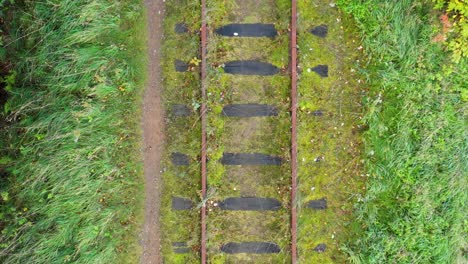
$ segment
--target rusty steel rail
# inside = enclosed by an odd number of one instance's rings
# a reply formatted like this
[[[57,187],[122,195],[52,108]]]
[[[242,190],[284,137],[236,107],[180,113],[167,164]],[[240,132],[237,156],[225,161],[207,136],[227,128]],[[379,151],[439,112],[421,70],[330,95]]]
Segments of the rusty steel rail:
[[[207,264],[207,253],[206,244],[207,240],[206,231],[206,210],[207,188],[207,155],[206,151],[207,145],[207,135],[206,131],[207,121],[207,108],[206,101],[207,103],[206,88],[206,67],[207,69],[206,60],[207,36],[206,9],[206,0],[201,0],[201,72],[201,95],[202,99],[201,108],[201,117],[202,133],[201,137],[202,141],[201,148],[201,182],[202,192],[201,221],[201,264]]]
[[[291,17],[291,33],[290,40],[291,38],[290,56],[291,61],[290,65],[291,75],[291,143],[291,213],[291,254],[292,264],[297,264],[297,209],[296,201],[297,179],[297,100],[298,102],[297,95],[297,0],[292,0]]]

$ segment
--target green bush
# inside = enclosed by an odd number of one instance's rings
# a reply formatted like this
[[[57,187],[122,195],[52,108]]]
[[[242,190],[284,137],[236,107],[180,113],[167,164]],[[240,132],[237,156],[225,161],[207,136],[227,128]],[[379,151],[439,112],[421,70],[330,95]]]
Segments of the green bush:
[[[453,30],[451,30],[450,35],[446,43],[449,50],[453,52],[452,58],[454,62],[458,63],[461,58],[468,58],[468,3],[463,0],[432,0],[435,4],[435,9],[442,10],[448,15],[448,19],[451,25],[445,22],[449,27],[453,27]]]

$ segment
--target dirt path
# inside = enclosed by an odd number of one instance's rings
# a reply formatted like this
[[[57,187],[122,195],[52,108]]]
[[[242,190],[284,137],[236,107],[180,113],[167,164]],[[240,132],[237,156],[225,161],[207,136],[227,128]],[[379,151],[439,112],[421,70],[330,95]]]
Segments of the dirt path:
[[[162,35],[163,33],[162,24],[164,13],[164,4],[163,0],[144,0],[147,8],[148,36],[148,57],[149,61],[147,85],[144,96],[143,109],[143,121],[142,125],[144,137],[144,156],[145,190],[146,195],[145,206],[145,221],[141,241],[143,249],[143,254],[140,262],[146,264],[157,263],[161,263],[160,246],[159,216],[161,184],[160,165],[164,139],[163,128],[164,124],[163,120],[164,114],[161,99],[161,88],[160,51]]]

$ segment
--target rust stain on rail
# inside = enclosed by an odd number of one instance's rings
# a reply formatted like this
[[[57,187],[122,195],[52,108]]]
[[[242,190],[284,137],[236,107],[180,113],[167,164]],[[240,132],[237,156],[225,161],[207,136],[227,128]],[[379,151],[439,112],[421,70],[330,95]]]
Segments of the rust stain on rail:
[[[291,19],[291,37],[290,35],[291,42],[290,53],[291,61],[290,65],[291,71],[291,133],[291,203],[291,258],[293,264],[297,264],[297,248],[296,244],[297,240],[297,209],[296,200],[297,178],[297,4],[296,0],[292,0]]]
[[[207,239],[206,232],[206,206],[205,204],[207,196],[207,154],[206,150],[207,142],[207,136],[206,132],[207,122],[207,108],[206,104],[207,100],[206,95],[206,58],[207,36],[206,9],[206,0],[201,0],[201,18],[202,22],[201,27],[201,94],[202,98],[201,109],[202,134],[201,136],[202,140],[201,149],[201,178],[202,196],[201,219],[201,264],[207,264],[207,254],[206,243]]]

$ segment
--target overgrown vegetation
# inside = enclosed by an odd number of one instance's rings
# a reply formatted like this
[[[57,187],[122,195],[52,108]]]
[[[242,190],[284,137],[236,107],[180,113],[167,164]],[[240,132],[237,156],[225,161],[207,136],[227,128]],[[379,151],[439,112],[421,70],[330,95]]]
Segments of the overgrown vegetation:
[[[354,204],[360,196],[364,180],[360,158],[361,146],[360,119],[362,115],[361,95],[362,96],[361,80],[355,69],[356,61],[362,60],[354,24],[352,20],[343,16],[336,6],[325,1],[317,0],[298,0],[298,43],[299,67],[300,73],[298,83],[298,194],[299,200],[298,239],[299,259],[301,263],[345,263],[347,256],[340,249],[342,243],[349,239],[351,214]],[[314,210],[304,207],[308,201],[323,199],[327,199],[327,210]],[[327,25],[327,36],[323,38],[311,34],[310,30],[321,25]],[[318,65],[328,65],[328,77],[322,77],[310,70]],[[325,244],[327,249],[323,252],[313,251],[320,244]]]
[[[433,5],[428,1],[386,1],[374,0],[358,1],[342,0],[338,3],[347,12],[353,15],[361,29],[365,54],[369,59],[369,63],[361,67],[361,72],[366,78],[369,91],[365,99],[366,113],[364,120],[369,128],[365,135],[365,160],[368,173],[367,193],[356,207],[356,236],[346,247],[353,263],[466,263],[466,237],[467,165],[466,102],[468,62],[464,55],[456,55],[457,51],[449,47],[448,52],[442,44],[432,41],[441,28],[437,12],[432,11]],[[462,35],[456,41],[466,48],[466,38]],[[459,23],[466,23],[466,17],[458,17]],[[462,1],[447,1],[449,6]]]
[[[209,67],[208,108],[208,154],[210,162],[208,163],[209,195],[208,241],[210,261],[216,263],[246,260],[241,256],[229,256],[219,251],[220,246],[227,241],[248,241],[253,238],[267,237],[287,248],[289,236],[283,237],[279,235],[288,232],[288,209],[277,212],[267,213],[263,218],[258,212],[229,212],[221,211],[212,204],[228,197],[240,195],[239,179],[234,179],[233,171],[225,167],[218,162],[224,151],[241,152],[257,151],[280,155],[287,155],[288,133],[287,99],[289,88],[287,75],[266,78],[256,77],[231,76],[224,74],[220,64],[231,60],[255,58],[269,61],[282,68],[286,68],[288,60],[288,43],[287,27],[290,15],[271,12],[278,10],[276,5],[288,3],[282,0],[258,5],[261,10],[249,9],[234,1],[219,2],[214,1],[208,2],[210,30],[228,23],[238,15],[247,21],[258,22],[259,16],[262,22],[280,22],[278,26],[283,35],[274,40],[265,38],[259,39],[230,39],[210,34],[208,59]],[[188,212],[171,210],[171,197],[180,196],[192,199],[198,206],[200,202],[200,166],[199,162],[200,148],[200,124],[199,120],[200,92],[199,67],[196,65],[199,47],[200,9],[198,2],[167,2],[163,67],[166,107],[169,117],[166,126],[167,141],[164,178],[165,189],[162,202],[162,223],[164,232],[163,245],[164,260],[169,263],[194,263],[199,261],[200,233],[199,206]],[[272,103],[278,106],[283,114],[277,118],[256,118],[262,129],[275,131],[269,134],[261,133],[250,128],[239,120],[226,118],[221,115],[223,106],[232,102],[239,103],[243,102]],[[282,194],[278,194],[277,186],[287,186],[289,178],[282,175],[288,175],[289,165],[285,164],[280,170],[270,168],[261,170],[264,183],[261,188],[255,190],[259,196],[282,198],[288,199],[287,190]],[[178,167],[171,164],[170,156],[171,152],[181,152],[189,156],[191,165]],[[175,117],[171,114],[172,104],[184,104],[190,107],[193,113],[190,117]],[[186,242],[192,250],[189,254],[175,254],[172,246],[172,242]],[[174,68],[174,60],[181,60],[192,64],[189,72],[177,73]],[[276,256],[251,256],[256,260],[260,259],[281,263],[289,257],[287,253]],[[253,131],[251,139],[233,139],[245,128]],[[188,32],[183,34],[173,33],[177,23],[184,23],[188,28]],[[249,226],[249,218],[258,222],[250,227],[256,234],[242,234]],[[242,11],[251,15],[238,14]],[[288,10],[288,4],[281,10]],[[283,228],[279,233],[276,227]],[[262,96],[265,89],[267,96]]]
[[[8,123],[0,128],[0,164],[7,168],[0,172],[0,263],[137,263],[139,256],[137,234],[141,221],[143,179],[140,166],[139,98],[144,82],[145,67],[144,26],[142,4],[140,0],[105,1],[63,0],[39,1],[23,0],[11,5],[7,15],[12,18],[3,39],[8,57],[11,62],[10,77],[5,79],[9,97],[0,117]]]
[[[345,262],[338,246],[347,238],[345,249],[352,263],[466,263],[466,207],[467,135],[465,126],[468,80],[466,2],[457,0],[394,1],[376,0],[338,0],[339,6],[353,16],[361,32],[363,48],[356,45],[347,29],[349,18],[341,19],[333,4],[320,1],[299,1],[300,102],[299,152],[300,202],[327,197],[329,208],[323,211],[301,210],[299,222],[299,256],[304,263]],[[0,0],[0,58],[1,62],[0,97],[0,263],[137,263],[140,253],[136,236],[141,220],[143,182],[139,162],[139,100],[145,73],[142,5],[140,0],[94,1],[77,0],[23,1]],[[289,80],[285,73],[269,78],[228,76],[218,66],[225,61],[255,58],[270,62],[286,71],[289,15],[290,0],[271,0],[269,5],[249,6],[241,1],[208,1],[211,30],[244,15],[244,22],[274,22],[281,35],[274,39],[228,39],[210,34],[209,59],[209,185],[209,252],[212,263],[248,261],[288,262],[289,208],[267,213],[260,219],[255,212],[221,212],[212,204],[229,196],[254,195],[277,198],[288,205],[289,164],[273,170],[267,168],[249,171],[262,179],[244,177],[244,171],[225,167],[216,162],[224,151],[256,151],[288,157],[289,138],[288,134]],[[168,1],[163,62],[165,104],[168,111],[167,128],[167,147],[163,162],[165,191],[162,197],[163,254],[167,263],[194,263],[199,261],[199,212],[197,207],[188,212],[172,211],[172,196],[182,196],[200,203],[200,124],[198,114],[200,99],[198,65],[200,4],[195,0]],[[275,104],[281,113],[278,117],[257,119],[258,128],[270,130],[270,134],[251,132],[248,141],[234,129],[249,129],[249,123],[220,116],[223,104],[247,102]],[[219,252],[219,246],[228,241],[256,240],[261,237],[277,243],[285,250],[276,256],[228,256]],[[345,105],[351,100],[357,100],[356,88],[365,90],[365,152],[362,158],[367,172],[363,174],[357,161],[359,105]],[[170,111],[173,104],[188,104],[194,113],[189,117],[175,118]],[[306,31],[321,23],[329,24],[329,38],[320,40]],[[190,166],[175,167],[171,162],[171,152],[181,152],[190,156]],[[330,78],[323,79],[307,69],[318,64],[329,64]],[[175,254],[171,242],[187,242],[191,254]],[[177,73],[173,67],[176,59],[191,63],[189,72]],[[173,29],[178,22],[185,22],[189,32],[177,35]],[[365,196],[358,195],[363,175],[368,175]],[[318,243],[327,243],[327,251],[320,254],[312,251]],[[354,222],[350,223],[350,204],[357,199]],[[348,66],[355,60],[362,80]],[[366,61],[354,56],[363,49]]]
[[[214,263],[248,262],[263,263],[286,263],[290,261],[289,206],[290,166],[288,162],[278,168],[241,168],[225,166],[217,162],[225,152],[259,152],[278,155],[289,161],[290,141],[290,119],[289,115],[290,77],[287,73],[288,63],[290,13],[277,10],[291,10],[290,1],[279,0],[262,2],[242,1],[208,2],[208,22],[212,30],[230,23],[274,23],[280,35],[273,39],[263,38],[227,38],[210,33],[208,49],[208,138],[208,172],[209,186],[208,249],[210,261]],[[344,31],[341,26],[347,27],[349,22],[336,22],[340,15],[336,8],[319,2],[302,1],[300,5],[301,36],[300,41],[301,65],[301,118],[300,143],[301,203],[326,196],[329,201],[329,209],[321,213],[303,209],[299,226],[301,236],[299,241],[301,261],[323,263],[343,260],[345,256],[339,252],[339,245],[348,234],[346,230],[351,209],[362,180],[359,173],[359,147],[357,123],[360,117],[359,108],[358,80],[350,68],[358,53],[358,43],[353,41],[352,32]],[[199,91],[198,67],[194,64],[191,72],[175,73],[174,60],[191,61],[197,55],[199,21],[193,19],[199,15],[196,6],[169,2],[167,10],[164,70],[166,106],[169,116],[167,127],[168,138],[164,177],[166,189],[163,198],[163,230],[165,230],[163,253],[168,263],[185,263],[198,261],[199,239],[199,208],[186,212],[171,210],[171,197],[182,196],[199,203],[200,164],[198,163],[200,138],[199,117],[195,114],[189,117],[171,118],[171,108],[173,104],[183,104],[191,106],[193,113],[198,113],[200,96]],[[221,199],[240,196],[253,196],[277,198],[286,206],[278,212],[228,212],[219,210],[215,205]],[[270,77],[228,75],[223,72],[222,63],[240,59],[256,59],[269,62],[282,69],[282,74]],[[260,103],[276,105],[280,113],[278,117],[244,119],[222,117],[223,106],[234,103]],[[280,254],[262,255],[223,255],[218,249],[225,243],[233,241],[271,241],[279,244],[283,250]],[[175,167],[170,163],[170,152],[182,152],[190,157],[191,165],[187,167]],[[323,41],[308,32],[312,27],[323,23],[329,24],[330,37]],[[330,64],[331,78],[321,78],[313,72],[306,72],[307,68],[318,64]],[[192,251],[188,254],[174,254],[171,242],[187,242]],[[174,34],[175,24],[185,22],[189,32],[182,34]],[[327,243],[327,253],[319,253],[312,251],[320,243]],[[313,111],[322,111],[325,116],[315,117]],[[314,160],[323,156],[327,159],[319,163]]]
[[[442,10],[444,13],[439,16],[442,23],[442,29],[439,35],[442,37],[441,41],[444,41],[448,48],[452,53],[452,58],[453,62],[458,63],[462,58],[464,59],[468,58],[468,23],[467,19],[468,15],[468,2],[461,0],[432,0],[435,4],[435,9]],[[438,42],[437,36],[433,40]]]
[[[274,38],[240,38],[220,36],[212,32],[209,37],[208,54],[209,73],[208,98],[208,133],[209,137],[208,154],[209,160],[216,161],[222,157],[223,152],[238,153],[263,153],[282,157],[285,161],[289,159],[290,131],[289,99],[290,89],[290,77],[287,71],[288,63],[289,40],[288,27],[290,19],[290,1],[280,0],[258,1],[234,1],[225,1],[223,5],[216,1],[208,2],[209,18],[208,23],[213,30],[231,23],[274,23],[279,35]],[[208,169],[210,196],[210,213],[208,219],[210,263],[290,263],[289,247],[290,243],[289,207],[290,165],[287,161],[280,166],[225,166],[218,162],[209,162]],[[277,199],[283,204],[283,208],[277,211],[269,212],[241,211],[224,211],[212,205],[229,197],[265,197]],[[257,60],[270,63],[281,69],[281,73],[274,76],[250,76],[225,74],[222,68],[223,63],[236,60]],[[231,255],[222,253],[217,249],[229,242],[248,242],[251,241],[270,241],[280,246],[283,250],[277,254],[241,254]],[[268,104],[277,107],[279,114],[273,117],[258,117],[240,118],[223,116],[222,110],[225,105],[246,103]]]
[[[166,1],[166,16],[164,22],[164,39],[162,55],[163,93],[164,103],[167,117],[165,127],[166,140],[165,145],[165,152],[163,156],[163,189],[161,203],[162,254],[164,263],[199,263],[200,231],[200,209],[196,206],[192,210],[182,211],[172,210],[171,202],[173,197],[182,197],[192,200],[195,206],[200,202],[199,192],[201,183],[199,158],[201,144],[200,140],[201,128],[199,115],[200,99],[200,80],[198,63],[200,42],[199,31],[201,23],[200,18],[201,11],[199,2],[188,0]],[[171,161],[171,155],[175,151],[189,156],[190,166],[175,166]],[[176,117],[172,111],[172,107],[177,104],[187,105],[191,111],[191,115],[187,117]],[[175,254],[172,243],[184,241],[191,250],[186,254]],[[186,72],[177,72],[174,65],[176,59],[190,64],[190,70]],[[188,32],[177,34],[174,27],[180,23],[186,25]]]

